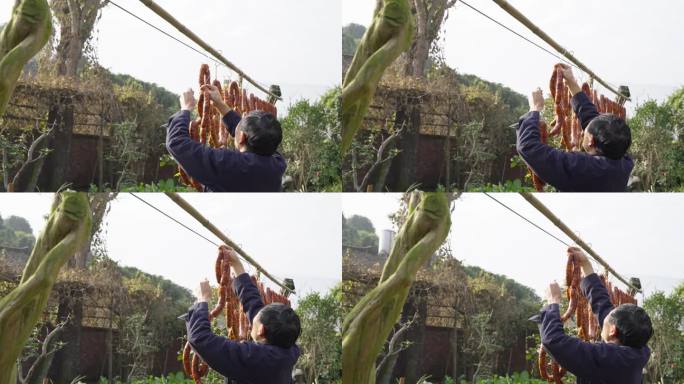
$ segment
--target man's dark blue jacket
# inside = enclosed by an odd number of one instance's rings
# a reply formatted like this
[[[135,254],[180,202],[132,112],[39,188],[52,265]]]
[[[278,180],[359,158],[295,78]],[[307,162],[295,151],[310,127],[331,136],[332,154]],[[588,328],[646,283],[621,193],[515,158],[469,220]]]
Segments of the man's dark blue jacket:
[[[190,116],[190,111],[180,111],[171,117],[167,127],[167,134],[166,145],[169,152],[173,157],[190,176],[205,186],[205,191],[222,192],[281,192],[282,177],[286,169],[286,162],[282,155],[277,153],[271,156],[264,156],[249,152],[241,152],[234,150],[208,148],[190,138],[189,132]],[[241,119],[240,114],[231,111],[223,117],[223,123],[234,137],[236,128]]]
[[[650,356],[650,349],[645,346],[639,349],[621,345],[601,342],[597,343],[584,342],[578,338],[566,335],[563,329],[558,304],[551,304],[544,307],[539,315],[530,319],[540,324],[541,341],[548,353],[563,367],[576,376],[578,384],[635,384],[642,383],[642,370]],[[581,289],[591,304],[592,312],[597,315],[601,328],[606,317],[613,309],[608,292],[596,274],[592,274],[585,277],[581,283]]]
[[[584,152],[565,152],[549,146],[542,143],[539,129],[540,113],[532,110],[520,119],[517,131],[517,151],[532,170],[543,180],[561,192],[624,192],[634,165],[633,159],[626,155],[617,161],[603,156],[590,155]],[[571,99],[571,104],[575,112],[580,119],[582,130],[586,128],[593,119],[599,116],[599,112],[584,92],[580,92]]]
[[[211,330],[207,302],[202,302],[194,305],[185,316],[188,340],[193,349],[211,368],[227,378],[232,379],[241,384],[290,384],[292,380],[292,370],[300,354],[299,348],[295,345],[289,348],[283,348],[268,344],[262,344],[251,342],[237,342],[231,341],[224,337],[215,335]],[[248,274],[244,273],[233,280],[233,286],[251,323],[260,310],[264,307],[258,289],[253,283]]]

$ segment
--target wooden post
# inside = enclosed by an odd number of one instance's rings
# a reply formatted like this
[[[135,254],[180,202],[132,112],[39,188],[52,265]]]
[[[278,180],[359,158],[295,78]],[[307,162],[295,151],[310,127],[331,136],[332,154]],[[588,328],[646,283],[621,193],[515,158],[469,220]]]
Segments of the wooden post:
[[[174,192],[167,192],[166,195],[201,224],[227,245],[234,249],[239,254],[248,262],[264,275],[287,292],[296,293],[294,291],[279,281],[271,275],[257,262],[244,251],[243,249],[224,234],[198,211],[178,194]]]
[[[550,221],[590,255],[608,271],[618,279],[629,287],[641,293],[641,289],[636,287],[631,283],[620,275],[602,258],[557,217],[540,201],[529,192],[520,192],[521,196],[540,212],[550,220]]]
[[[630,98],[624,95],[605,82],[563,47],[554,40],[519,11],[505,0],[492,0],[513,17],[520,22],[536,35],[547,43],[562,55],[609,90],[619,96],[623,97],[627,100],[631,100]]]
[[[267,89],[259,84],[241,70],[193,32],[181,23],[169,13],[152,0],[139,0],[143,4],[173,26],[180,32],[204,49],[206,51],[239,75],[257,88],[268,95],[277,99],[278,100],[282,100],[282,98],[272,93]]]

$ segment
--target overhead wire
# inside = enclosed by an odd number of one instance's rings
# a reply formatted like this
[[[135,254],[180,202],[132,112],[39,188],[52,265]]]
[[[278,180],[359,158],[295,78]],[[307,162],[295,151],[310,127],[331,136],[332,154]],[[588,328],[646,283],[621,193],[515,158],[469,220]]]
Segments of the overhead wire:
[[[535,42],[518,32],[507,26],[476,8],[462,0],[457,0],[459,2],[493,22],[512,33],[547,53],[564,62],[578,69],[581,69],[573,63],[559,55]]]
[[[582,69],[567,59],[557,54],[550,50],[535,42],[518,32],[507,26],[501,22],[488,15],[482,11],[462,0],[456,1],[459,2],[503,28],[508,31],[514,34],[522,39],[547,53],[554,57],[584,73]],[[614,88],[616,88],[613,83],[607,83]]]
[[[567,247],[571,247],[571,245],[554,235],[549,232],[540,226],[529,219],[508,206],[492,196],[488,193],[484,192],[485,195],[500,205],[524,220],[538,229]],[[591,257],[589,259],[592,263],[594,267],[599,268],[599,263]]]
[[[159,208],[148,202],[136,194],[131,192],[130,195],[146,205],[189,231],[208,242],[217,247],[221,246],[220,245],[195,230],[184,224],[180,221],[165,212]],[[244,261],[251,270],[251,274],[259,272],[255,267],[250,264],[245,258],[236,253],[237,257],[241,260]],[[284,280],[284,279],[278,276],[275,276],[280,280],[281,284]],[[293,291],[292,293],[296,295]]]
[[[150,27],[166,36],[180,44],[188,48],[202,56],[212,61],[216,65],[224,68],[230,72],[228,73],[232,73],[232,70],[222,62],[218,60],[206,53],[198,49],[187,43],[158,27],[113,1],[109,0],[109,3],[131,16]],[[263,87],[268,87],[260,82],[256,82]]]
[[[572,246],[549,232],[543,228],[517,212],[492,196],[488,192],[484,192],[485,195],[497,203],[516,215],[543,232],[554,239],[566,246],[569,247]]]

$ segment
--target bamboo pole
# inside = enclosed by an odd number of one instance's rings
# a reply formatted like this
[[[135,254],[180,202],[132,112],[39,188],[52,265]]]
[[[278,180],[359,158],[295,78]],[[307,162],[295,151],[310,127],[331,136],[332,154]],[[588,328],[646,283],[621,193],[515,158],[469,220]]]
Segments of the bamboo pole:
[[[520,192],[521,196],[546,217],[557,227],[562,231],[590,255],[610,273],[627,286],[641,293],[641,289],[636,287],[618,273],[601,257],[587,244],[556,216],[540,201],[529,192]]]
[[[609,90],[619,96],[631,101],[631,99],[618,91],[604,81],[563,47],[537,26],[523,14],[505,0],[492,0],[513,17],[520,22],[536,35],[547,43],[562,55]]]
[[[282,98],[272,93],[268,90],[260,85],[207,43],[180,22],[164,9],[152,0],[139,0],[143,4],[173,26],[180,32],[197,44],[236,73],[260,90],[272,97],[274,97],[278,100],[282,100]]]
[[[198,211],[178,194],[174,192],[166,192],[167,196],[211,232],[227,245],[234,249],[239,254],[248,262],[264,275],[287,292],[296,293],[294,291],[279,281],[266,271],[262,266],[246,253],[243,249],[224,234]]]

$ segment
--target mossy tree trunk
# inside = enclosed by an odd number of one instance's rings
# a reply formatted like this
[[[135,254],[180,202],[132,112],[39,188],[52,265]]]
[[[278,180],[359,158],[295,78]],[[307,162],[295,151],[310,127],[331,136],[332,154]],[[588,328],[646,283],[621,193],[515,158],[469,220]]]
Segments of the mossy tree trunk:
[[[387,338],[400,316],[412,284],[418,271],[438,249],[447,237],[451,223],[450,218],[449,199],[447,195],[442,193],[415,193],[411,196],[407,217],[398,234],[389,256],[385,263],[378,285],[360,299],[345,318],[343,324],[343,340],[342,344],[343,362],[343,383],[366,384],[374,384],[376,379],[375,365],[377,357],[384,345]]]
[[[367,112],[379,82],[384,72],[400,54],[409,48],[414,31],[414,24],[410,5],[408,0],[377,0],[373,21],[367,30],[359,45],[343,82],[341,114],[342,126],[342,138],[341,151],[343,158],[349,150],[354,136],[360,127]]]
[[[89,238],[91,230],[91,215],[87,194],[67,191],[57,194],[44,230],[39,236],[25,267],[19,285],[6,296],[0,299],[0,351],[0,383],[14,383],[16,379],[16,361],[33,329],[43,312],[61,267],[78,251]]]
[[[0,33],[0,118],[4,113],[15,87],[18,79],[29,60],[45,46],[52,32],[52,26],[50,9],[46,0],[16,0],[12,13],[12,17]]]

